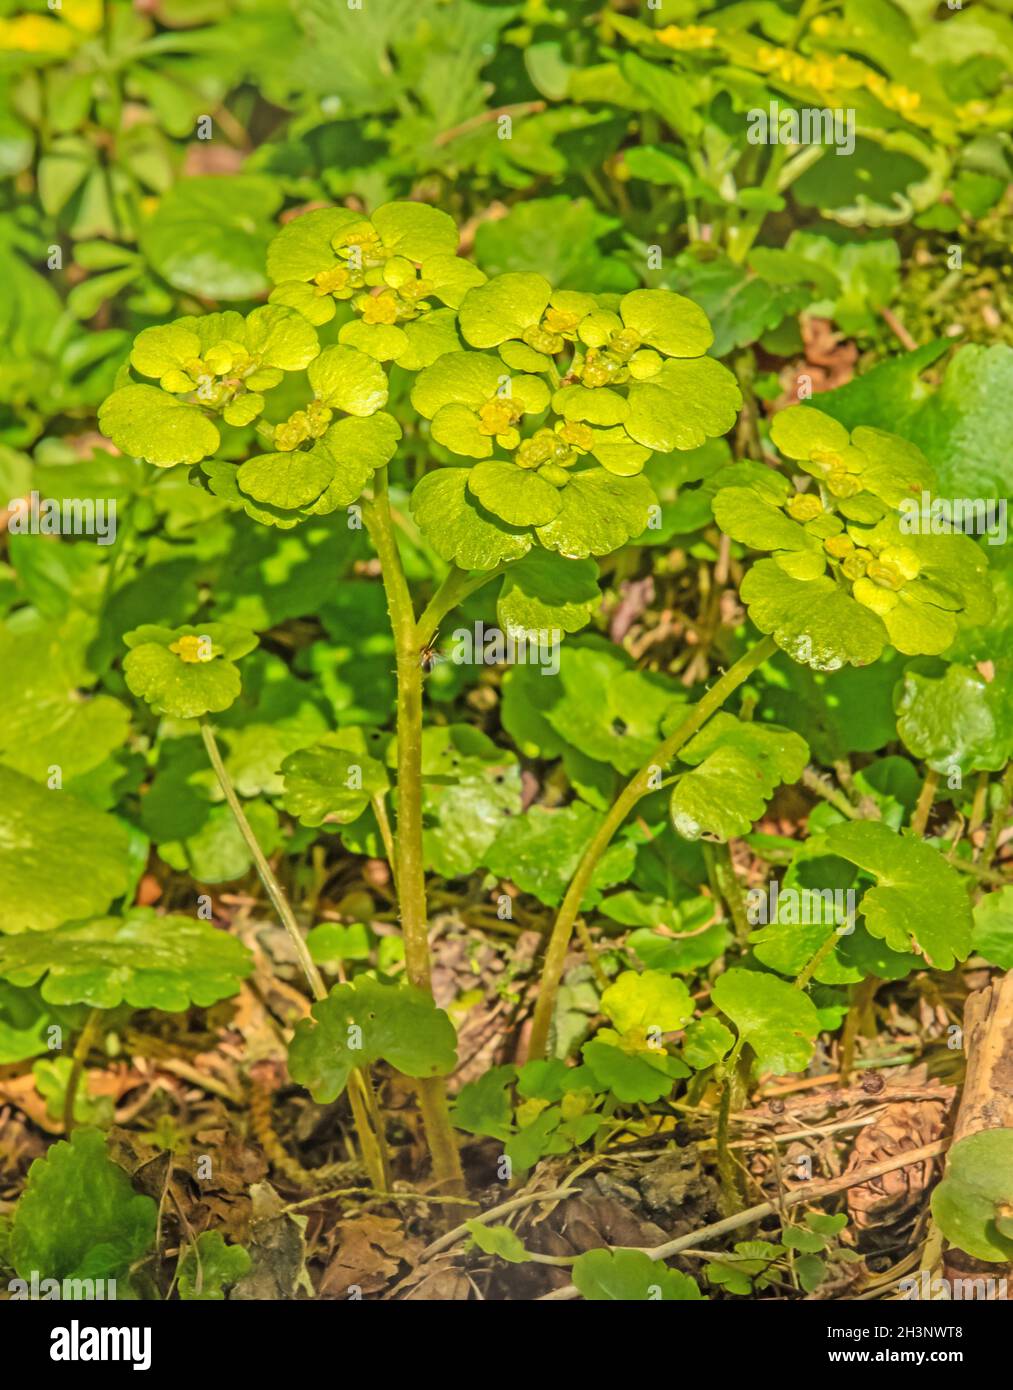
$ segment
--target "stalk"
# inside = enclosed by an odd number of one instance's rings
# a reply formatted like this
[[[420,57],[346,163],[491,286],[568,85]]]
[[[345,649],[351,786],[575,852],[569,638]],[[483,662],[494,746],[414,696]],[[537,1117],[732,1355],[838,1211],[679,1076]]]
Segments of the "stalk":
[[[927,824],[931,811],[939,781],[939,773],[931,769],[927,773],[912,818],[910,827],[913,834],[919,838],[924,836]]]
[[[422,675],[419,634],[411,597],[394,534],[387,487],[386,468],[376,472],[373,501],[365,509],[365,520],[380,560],[396,654],[397,684],[397,759],[398,793],[396,849],[396,881],[405,949],[406,973],[411,984],[431,995],[431,973],[423,853],[422,818]],[[442,1078],[428,1078],[417,1083],[425,1129],[433,1160],[434,1177],[439,1188],[454,1191],[463,1187],[463,1173],[447,1106],[445,1087]]]
[[[75,1125],[74,1112],[76,1096],[88,1053],[99,1032],[102,1012],[101,1008],[93,1008],[89,1013],[74,1049],[71,1069],[64,1097],[63,1120],[65,1137],[69,1137]]]
[[[546,954],[533,1021],[528,1055],[531,1060],[544,1058],[547,1052],[550,1029],[574,924],[596,867],[612,839],[632,809],[650,790],[651,772],[668,764],[676,753],[724,703],[734,690],[777,650],[773,637],[766,637],[742,656],[699,701],[678,728],[661,743],[620,794],[585,851],[567,890],[551,934]]]
[[[213,730],[206,717],[200,719],[201,734],[212,766],[235,821],[255,863],[259,877],[289,937],[315,1000],[319,1002],[327,997],[327,989],[319,970],[311,956],[290,904],[253,832],[223,761]],[[378,1192],[390,1189],[390,1166],[381,1117],[368,1077],[363,1068],[354,1068],[349,1077],[348,1096],[365,1166],[371,1182]]]

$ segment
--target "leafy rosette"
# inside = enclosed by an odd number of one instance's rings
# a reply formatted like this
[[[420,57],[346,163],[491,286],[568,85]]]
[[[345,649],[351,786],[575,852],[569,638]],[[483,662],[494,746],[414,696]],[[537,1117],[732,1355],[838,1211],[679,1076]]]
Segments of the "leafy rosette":
[[[409,370],[418,370],[459,345],[454,314],[468,290],[483,283],[486,276],[470,262],[456,255],[459,234],[452,218],[440,210],[415,202],[392,202],[379,207],[369,218],[345,208],[317,209],[293,220],[276,236],[268,250],[268,273],[276,287],[269,296],[272,303],[291,307],[317,326],[333,320],[339,302],[347,303],[355,315],[339,332],[339,342],[356,347],[380,361],[394,361]]]
[[[960,624],[986,621],[992,605],[986,558],[972,540],[960,534],[930,535],[914,530],[902,505],[933,486],[933,473],[919,450],[905,440],[877,429],[858,427],[851,434],[835,420],[809,407],[792,407],[775,417],[770,433],[779,450],[817,480],[817,487],[796,489],[777,472],[750,462],[725,470],[726,483],[714,497],[714,514],[723,531],[751,549],[774,553],[754,564],[740,588],[753,622],[794,659],[819,670],[834,670],[847,663],[861,667],[877,659],[888,642],[906,655],[938,655],[953,643]]]
[[[641,471],[654,450],[689,449],[725,432],[733,425],[741,397],[733,377],[720,363],[703,356],[713,337],[705,315],[695,304],[667,291],[633,291],[620,299],[556,290],[538,274],[505,273],[468,292],[460,307],[461,336],[477,351],[447,353],[418,376],[411,403],[431,424],[432,439],[452,452],[477,462],[471,468],[442,469],[423,478],[412,497],[414,516],[440,554],[466,568],[490,568],[525,554],[536,542],[571,559],[609,553],[645,530],[656,498]]]
[[[306,374],[312,397],[283,421],[263,430],[271,433],[275,451],[253,456],[237,467],[219,459],[202,465],[212,493],[244,509],[255,520],[287,530],[311,516],[324,515],[354,502],[373,473],[392,459],[402,432],[393,417],[380,408],[387,403],[388,383],[380,362],[353,347],[336,345],[325,348],[309,365]]]
[[[124,635],[124,641],[130,649],[122,665],[127,685],[134,694],[146,700],[155,714],[181,719],[191,719],[226,710],[240,694],[240,673],[234,662],[257,646],[257,637],[247,630],[223,623],[208,623],[202,627],[188,626],[172,629],[146,624]]]
[[[286,373],[304,370],[319,354],[320,346],[313,327],[292,310],[270,305],[255,309],[246,317],[234,311],[184,317],[168,325],[146,328],[135,338],[129,364],[138,375],[156,380],[157,386],[133,382],[120,387],[105,400],[99,411],[99,427],[124,452],[160,466],[199,462],[219,450],[218,418],[233,426],[249,425],[263,413],[266,393],[281,383]]]

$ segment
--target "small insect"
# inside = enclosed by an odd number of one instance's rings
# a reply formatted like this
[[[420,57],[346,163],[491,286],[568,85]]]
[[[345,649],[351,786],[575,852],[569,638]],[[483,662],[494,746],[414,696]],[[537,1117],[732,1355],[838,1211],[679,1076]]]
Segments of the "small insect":
[[[439,651],[437,645],[439,637],[438,629],[430,641],[420,650],[419,663],[424,673],[429,674],[439,662],[446,659]]]

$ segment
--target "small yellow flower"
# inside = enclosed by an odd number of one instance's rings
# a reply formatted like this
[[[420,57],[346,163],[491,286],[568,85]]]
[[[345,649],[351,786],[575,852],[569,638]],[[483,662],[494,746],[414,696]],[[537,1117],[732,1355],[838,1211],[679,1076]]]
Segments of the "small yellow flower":
[[[559,437],[568,444],[584,452],[589,452],[594,443],[593,431],[589,425],[577,422],[567,422],[559,431]]]
[[[679,26],[674,24],[656,32],[656,39],[666,46],[683,51],[706,49],[714,46],[714,40],[717,35],[717,28],[695,25]]]
[[[392,291],[385,291],[376,296],[370,295],[365,297],[362,306],[362,317],[364,322],[371,324],[380,324],[391,325],[396,324],[398,317],[398,308],[396,296]]]
[[[193,664],[209,662],[213,659],[214,653],[211,642],[208,638],[195,635],[184,635],[170,645],[169,650],[178,656],[184,663]]]
[[[789,515],[795,520],[803,523],[811,520],[820,515],[823,509],[820,499],[814,494],[797,493],[789,501],[786,508]]]
[[[549,333],[562,334],[573,333],[579,324],[579,315],[573,312],[560,310],[551,305],[546,309],[543,319],[543,326]]]
[[[830,537],[824,542],[824,548],[833,558],[843,559],[851,555],[855,548],[854,542],[847,536],[842,534]]]
[[[842,571],[846,578],[852,581],[860,580],[864,575],[867,565],[871,557],[870,552],[863,549],[857,549],[846,557],[842,564]]]
[[[520,414],[507,399],[499,398],[480,405],[478,413],[480,420],[479,433],[492,437],[505,434],[512,426]]]

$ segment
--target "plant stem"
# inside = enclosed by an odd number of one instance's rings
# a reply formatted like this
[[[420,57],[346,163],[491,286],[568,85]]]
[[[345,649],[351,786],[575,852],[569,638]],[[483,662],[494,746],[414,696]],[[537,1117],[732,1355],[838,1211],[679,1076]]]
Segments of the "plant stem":
[[[999,839],[1006,823],[1013,797],[1013,761],[1006,766],[1001,785],[1001,801],[993,812],[987,837],[981,852],[980,867],[987,871],[997,851]]]
[[[74,1112],[76,1096],[88,1053],[100,1029],[100,1022],[103,1010],[99,1008],[93,1008],[87,1018],[77,1041],[72,1057],[72,1067],[68,1080],[64,1098],[63,1118],[64,1134],[69,1137],[75,1125]]]
[[[202,737],[213,768],[241,834],[253,858],[258,874],[279,917],[288,934],[315,1000],[319,1002],[327,997],[327,989],[319,970],[312,958],[288,900],[253,832],[223,761],[211,726],[205,716],[200,722]],[[363,1068],[354,1068],[349,1077],[348,1095],[365,1165],[371,1181],[378,1190],[387,1190],[390,1185],[390,1167],[381,1118],[369,1080]]]
[[[471,573],[454,565],[439,586],[420,617],[416,626],[416,649],[420,650],[431,642],[436,633],[443,618],[473,593],[504,572],[505,567],[501,565],[491,570]]]
[[[731,693],[777,650],[773,638],[766,637],[741,657],[698,702],[677,729],[658,746],[650,758],[621,792],[585,851],[570,883],[553,927],[546,954],[534,1016],[528,1054],[530,1059],[543,1059],[546,1055],[558,989],[564,971],[572,930],[588,887],[599,861],[615,834],[637,802],[651,790],[652,773],[669,763],[674,755],[724,703]]]
[[[253,832],[225,766],[210,723],[205,715],[200,721],[201,734],[212,766],[235,821],[254,861],[259,876],[278,915],[290,938],[298,960],[316,1000],[326,999],[327,990],[319,970],[312,958],[288,900]]]
[[[728,843],[714,843],[705,846],[705,857],[710,860],[715,884],[730,913],[735,929],[736,938],[741,946],[746,947],[751,929],[743,890],[732,861]]]
[[[927,772],[912,818],[910,828],[914,835],[920,838],[924,835],[939,781],[939,773],[931,769]]]
[[[398,788],[396,855],[396,878],[408,981],[431,996],[432,988],[423,854],[422,785],[422,679],[419,630],[394,531],[389,502],[386,467],[374,474],[374,499],[364,510],[365,520],[379,557],[396,651],[397,683],[397,766]],[[441,1189],[454,1190],[463,1187],[463,1174],[447,1106],[445,1088],[441,1078],[429,1078],[417,1082],[424,1123],[431,1152],[435,1181]]]
[[[737,1206],[742,1197],[738,1171],[729,1147],[729,1122],[732,1111],[739,1108],[745,1081],[740,1068],[740,1060],[745,1039],[740,1035],[725,1063],[725,1073],[719,1109],[716,1137],[716,1154],[723,1201],[727,1208]]]
[[[801,990],[805,988],[815,972],[823,962],[830,954],[838,938],[838,931],[835,927],[806,964],[794,981],[794,987]]]
[[[385,793],[381,792],[371,798],[371,804],[378,826],[391,873],[393,887],[396,895],[397,889],[396,848],[387,811]]]
[[[880,982],[876,977],[870,976],[852,986],[850,992],[848,1013],[846,1017],[842,1036],[841,1055],[839,1070],[841,1086],[847,1086],[853,1066],[856,1041],[866,1011],[872,1004]]]

